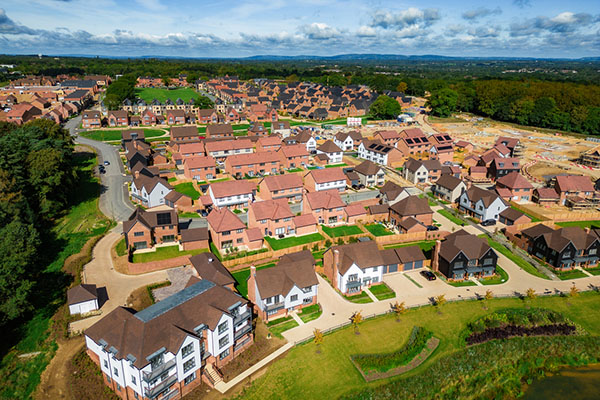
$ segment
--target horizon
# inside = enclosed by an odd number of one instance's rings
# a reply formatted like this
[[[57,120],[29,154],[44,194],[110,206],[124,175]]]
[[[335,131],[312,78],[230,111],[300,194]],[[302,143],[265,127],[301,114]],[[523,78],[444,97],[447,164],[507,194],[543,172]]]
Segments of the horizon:
[[[206,2],[199,6],[188,0],[137,0],[130,2],[99,0],[92,8],[82,0],[36,0],[25,3],[18,0],[6,0],[0,10],[0,51],[7,54],[21,55],[80,56],[122,58],[121,53],[131,57],[196,58],[207,59],[236,59],[260,56],[284,57],[291,56],[323,57],[333,54],[354,54],[431,55],[465,58],[575,59],[600,56],[600,3],[588,0],[566,5],[559,1],[517,0],[498,1],[484,6],[472,0],[447,4],[438,0],[398,5],[389,1],[327,0],[311,0],[298,4],[282,1]]]

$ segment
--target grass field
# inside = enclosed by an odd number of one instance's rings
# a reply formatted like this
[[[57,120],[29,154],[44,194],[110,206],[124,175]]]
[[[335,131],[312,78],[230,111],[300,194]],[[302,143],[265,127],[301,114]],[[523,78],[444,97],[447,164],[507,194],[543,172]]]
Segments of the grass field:
[[[269,331],[275,336],[279,338],[283,338],[282,333],[283,332],[296,327],[299,325],[296,321],[292,319],[293,320],[288,320],[279,324],[269,327]]]
[[[365,225],[365,228],[372,234],[376,236],[382,236],[393,235],[393,232],[392,232],[387,229],[381,224],[367,224],[369,225]]]
[[[320,225],[325,233],[332,238],[344,236],[362,234],[363,232],[359,227],[355,225],[345,225],[334,227],[329,227],[324,225]]]
[[[247,281],[250,275],[250,268],[238,271],[232,273],[233,277],[236,281],[235,287],[242,296],[247,297]],[[265,265],[257,267],[257,270],[274,267],[276,263],[270,263]]]
[[[115,250],[118,256],[123,256],[127,254],[127,248],[125,240],[125,238],[122,238],[117,244],[115,247]]]
[[[457,225],[462,226],[464,225],[464,221],[454,215],[450,212],[444,209],[441,209],[437,211],[438,213]]]
[[[525,301],[516,298],[488,300],[485,310],[481,301],[464,301],[448,303],[439,310],[431,306],[410,310],[400,317],[400,322],[396,322],[396,315],[388,315],[363,322],[359,327],[360,334],[356,335],[351,326],[325,336],[318,354],[316,345],[312,342],[292,348],[285,357],[276,361],[264,374],[245,389],[242,398],[247,399],[305,399],[336,398],[350,391],[372,388],[391,382],[401,382],[408,377],[420,375],[445,356],[464,351],[465,347],[461,333],[468,323],[495,311],[510,307],[526,307]],[[434,336],[440,339],[439,346],[429,359],[418,367],[399,378],[386,379],[369,384],[364,381],[349,359],[351,355],[359,353],[383,353],[402,348],[414,326],[421,326],[433,332]],[[577,298],[539,297],[531,301],[531,307],[548,308],[562,313],[593,335],[600,335],[600,316],[595,311],[600,301],[598,293],[581,293]],[[421,385],[431,385],[435,382],[424,380]],[[463,375],[477,374],[476,369],[467,373],[463,371]],[[499,345],[515,339],[498,341]],[[474,392],[482,389],[478,386],[473,386]],[[490,398],[477,396],[475,392],[472,398]],[[395,398],[392,392],[388,398]],[[478,373],[486,374],[486,369]],[[448,394],[443,398],[453,398]]]
[[[181,256],[186,255],[193,255],[209,251],[209,249],[199,249],[184,251],[180,251],[178,245],[173,245],[175,246],[161,247],[157,248],[155,252],[133,254],[133,263],[139,263],[163,260]]]
[[[276,239],[269,237],[265,237],[265,240],[269,243],[273,250],[278,250],[286,248],[314,242],[319,241],[324,239],[322,235],[318,233],[311,234],[298,237],[291,237],[280,239]]]
[[[163,104],[167,99],[171,99],[174,102],[179,98],[186,102],[192,99],[199,98],[199,95],[195,90],[188,88],[167,89],[161,88],[136,88],[135,91],[136,96],[142,99],[148,103],[152,102],[155,98]]]
[[[192,182],[186,182],[174,186],[174,189],[178,192],[186,195],[190,197],[194,200],[198,200],[199,196],[200,198],[200,193],[195,189]]]
[[[329,168],[344,167],[348,165],[345,163],[342,163],[338,164],[326,165],[325,168]]]
[[[571,227],[575,226],[583,228],[588,228],[586,227],[595,228],[600,228],[600,221],[596,220],[592,221],[576,221],[564,222],[560,222],[554,223],[557,225],[563,227]]]
[[[372,294],[379,300],[383,300],[393,298],[395,297],[395,292],[384,283],[382,283],[370,287],[369,289]]]
[[[80,135],[93,140],[102,141],[120,141],[122,137],[122,130],[98,130],[96,131],[92,131],[82,132]],[[164,135],[165,133],[164,131],[157,129],[143,129],[146,138],[153,138]]]
[[[495,250],[501,253],[527,272],[535,276],[545,279],[549,279],[546,275],[539,271],[531,264],[525,260],[511,252],[511,251],[501,244],[495,241],[490,238],[487,238],[488,244]]]

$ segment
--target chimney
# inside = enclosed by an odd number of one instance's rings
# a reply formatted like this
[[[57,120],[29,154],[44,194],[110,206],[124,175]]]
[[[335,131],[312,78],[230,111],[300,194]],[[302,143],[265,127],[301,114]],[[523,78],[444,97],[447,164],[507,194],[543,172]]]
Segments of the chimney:
[[[585,229],[584,227],[584,230],[586,234],[590,234],[591,230],[590,227],[586,227]]]
[[[333,252],[334,252],[334,268],[335,272],[337,272],[339,267],[339,250],[335,249]]]
[[[256,268],[253,264],[250,267],[250,276],[249,276],[247,284],[248,296],[247,296],[250,301],[256,304],[257,301],[256,296],[256,285],[255,281],[256,273]]]
[[[441,241],[440,240],[436,240],[436,242],[432,255],[431,267],[434,272],[440,271],[439,270],[439,263],[438,258],[441,245]]]
[[[134,174],[134,178],[137,179],[139,178],[139,171],[135,171]]]

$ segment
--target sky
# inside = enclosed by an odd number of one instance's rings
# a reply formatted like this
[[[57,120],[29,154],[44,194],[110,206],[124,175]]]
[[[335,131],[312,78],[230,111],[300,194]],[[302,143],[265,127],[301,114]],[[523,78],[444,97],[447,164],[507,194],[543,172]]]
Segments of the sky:
[[[600,56],[600,1],[511,0],[492,2],[468,0],[411,1],[359,0],[233,0],[1,0],[0,5],[0,54],[23,54],[127,56],[228,57],[244,57],[256,55],[316,55],[324,56],[353,53],[372,53],[414,55],[432,54],[449,56],[571,58]]]

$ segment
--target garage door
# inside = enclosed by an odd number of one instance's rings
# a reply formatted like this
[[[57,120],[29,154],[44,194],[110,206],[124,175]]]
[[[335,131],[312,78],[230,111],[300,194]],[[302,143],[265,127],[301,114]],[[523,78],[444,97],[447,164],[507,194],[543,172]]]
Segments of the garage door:
[[[391,264],[393,265],[389,265],[389,271],[387,272],[391,273],[399,271],[398,270],[398,265],[396,264]]]
[[[404,268],[405,272],[407,270],[412,270],[413,268],[413,262],[408,262],[404,264]]]
[[[414,264],[414,269],[421,268],[423,267],[423,262],[422,260],[420,261],[416,261]]]

